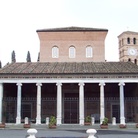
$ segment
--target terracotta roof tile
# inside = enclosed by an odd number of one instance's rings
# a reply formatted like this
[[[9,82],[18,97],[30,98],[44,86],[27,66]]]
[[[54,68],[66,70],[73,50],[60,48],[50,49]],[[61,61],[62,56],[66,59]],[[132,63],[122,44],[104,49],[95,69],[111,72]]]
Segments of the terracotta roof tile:
[[[138,73],[138,66],[131,62],[67,62],[69,63],[63,62],[33,62],[28,62],[26,63],[12,63],[0,69],[0,75],[5,74],[50,74],[78,74],[91,73],[95,74],[100,73],[106,74],[107,73]]]

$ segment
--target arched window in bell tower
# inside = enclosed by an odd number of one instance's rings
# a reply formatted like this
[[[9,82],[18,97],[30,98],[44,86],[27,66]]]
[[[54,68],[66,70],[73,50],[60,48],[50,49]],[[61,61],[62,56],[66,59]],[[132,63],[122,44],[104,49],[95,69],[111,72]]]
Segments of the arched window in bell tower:
[[[136,38],[133,38],[133,44],[136,44]]]
[[[135,59],[134,62],[137,66],[137,59]]]
[[[131,62],[131,59],[130,58],[127,60]]]
[[[127,44],[130,44],[130,38],[128,36],[127,40]]]
[[[122,39],[122,47],[124,44],[124,39]]]

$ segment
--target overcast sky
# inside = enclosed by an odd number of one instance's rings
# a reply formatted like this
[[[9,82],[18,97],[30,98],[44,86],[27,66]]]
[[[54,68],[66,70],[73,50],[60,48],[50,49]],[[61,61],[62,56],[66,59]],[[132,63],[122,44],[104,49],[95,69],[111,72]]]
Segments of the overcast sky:
[[[104,28],[109,30],[105,43],[105,56],[107,61],[118,61],[118,40],[117,36],[123,32],[128,30],[138,32],[138,0],[0,0],[0,59],[3,66],[8,62],[11,62],[11,54],[14,49],[16,56],[16,62],[26,62],[27,51],[30,51],[31,57],[32,62],[36,62],[37,60],[39,49],[39,41],[38,36],[36,32],[37,29],[51,28],[62,27],[76,26],[81,27]]]

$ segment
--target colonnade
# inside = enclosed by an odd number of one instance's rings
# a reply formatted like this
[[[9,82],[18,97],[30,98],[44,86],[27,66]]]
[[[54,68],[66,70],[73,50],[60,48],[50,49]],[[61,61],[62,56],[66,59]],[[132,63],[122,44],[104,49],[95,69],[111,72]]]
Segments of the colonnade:
[[[84,88],[85,84],[84,82],[80,82],[79,84],[78,82],[79,88],[79,123],[80,125],[84,125]],[[62,83],[56,83],[57,89],[57,125],[61,125],[62,123]],[[120,124],[125,124],[124,101],[124,87],[125,83],[121,82],[118,84],[120,89],[119,88],[120,94]],[[36,84],[37,88],[37,99],[36,112],[37,110],[36,117],[36,124],[41,124],[41,90],[42,84],[40,83],[38,83]],[[21,101],[22,83],[17,83],[17,109],[16,124],[20,124],[21,122]],[[100,124],[101,124],[105,116],[105,112],[104,97],[104,89],[105,83],[101,82],[100,84],[99,82],[100,90]],[[3,83],[0,83],[0,123],[2,123],[2,108],[3,90]]]

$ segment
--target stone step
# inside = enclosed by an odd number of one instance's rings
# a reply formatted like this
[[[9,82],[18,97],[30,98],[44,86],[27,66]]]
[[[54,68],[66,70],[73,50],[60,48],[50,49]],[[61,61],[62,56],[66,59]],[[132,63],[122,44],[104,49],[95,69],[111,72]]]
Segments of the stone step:
[[[59,126],[57,126],[57,129],[62,130],[86,130],[91,128],[96,129],[101,129],[100,126],[100,124],[88,125],[82,125],[84,126],[77,124],[63,124]],[[24,129],[23,125],[25,124],[18,124],[20,125],[12,124],[6,124],[6,128],[9,129]],[[31,124],[31,128],[42,129],[49,129],[48,126],[49,125],[43,124],[39,125],[33,124]],[[108,124],[108,129],[119,129],[119,124],[116,125]],[[136,124],[134,123],[130,124],[125,124],[128,126],[125,128],[131,129],[136,128]]]

